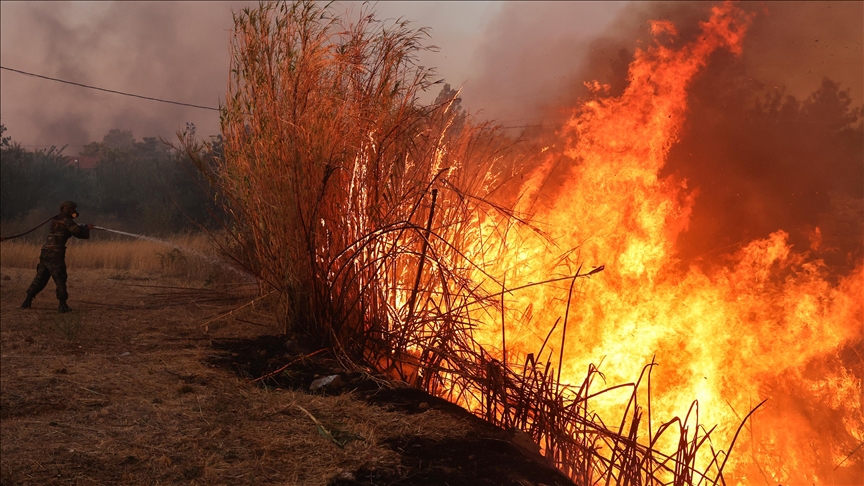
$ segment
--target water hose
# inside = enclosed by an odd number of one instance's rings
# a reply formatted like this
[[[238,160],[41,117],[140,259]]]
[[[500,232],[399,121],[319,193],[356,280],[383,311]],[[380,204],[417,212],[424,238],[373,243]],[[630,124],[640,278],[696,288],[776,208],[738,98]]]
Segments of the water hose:
[[[54,215],[56,216],[52,216],[41,223],[37,226],[23,233],[16,235],[6,237],[0,236],[0,241],[3,241],[20,237],[28,234],[43,226],[58,216],[59,215]]]

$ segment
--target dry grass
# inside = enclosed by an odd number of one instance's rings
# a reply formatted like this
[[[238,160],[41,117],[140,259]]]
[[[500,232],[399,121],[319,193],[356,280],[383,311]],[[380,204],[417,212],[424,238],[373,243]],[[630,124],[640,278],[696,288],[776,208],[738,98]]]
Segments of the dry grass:
[[[195,293],[165,290],[109,278],[113,271],[80,269],[69,277],[75,288],[73,303],[82,330],[73,342],[56,326],[54,305],[37,299],[31,312],[16,308],[31,276],[29,270],[3,266],[0,284],[0,355],[2,359],[0,477],[2,484],[40,485],[63,484],[303,484],[324,486],[342,471],[355,471],[363,466],[397,467],[399,456],[380,442],[405,435],[460,438],[476,432],[470,425],[435,410],[408,416],[352,399],[350,395],[327,397],[298,392],[263,389],[220,369],[205,365],[212,338],[252,337],[263,330],[238,321],[211,326],[210,336],[201,333],[200,322],[253,296],[255,287],[234,287],[232,296],[215,303],[204,300],[210,289]],[[320,436],[312,420],[293,405],[299,405],[326,423],[339,423],[341,429],[364,438],[340,448]],[[167,287],[191,284],[187,280],[164,278],[158,283]]]
[[[115,270],[118,276],[131,273],[140,275],[180,277],[187,280],[202,280],[212,282],[221,282],[242,279],[242,275],[232,270],[233,266],[222,258],[207,235],[181,235],[168,238],[162,243],[125,237],[114,237],[105,232],[93,231],[90,240],[69,239],[66,260],[69,270],[86,269],[100,269]],[[39,258],[41,242],[11,240],[3,242],[0,263],[4,268],[35,268]]]

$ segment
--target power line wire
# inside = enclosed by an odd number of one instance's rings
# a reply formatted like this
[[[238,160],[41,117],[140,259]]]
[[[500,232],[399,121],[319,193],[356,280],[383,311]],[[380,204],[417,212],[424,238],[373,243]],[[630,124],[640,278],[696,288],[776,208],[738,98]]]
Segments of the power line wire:
[[[160,102],[208,110],[219,111],[219,108],[205,106],[155,98],[108,89],[92,86],[65,80],[32,73],[2,66],[0,66],[0,69],[35,77],[58,82],[101,91],[111,93],[138,98],[147,100]]]

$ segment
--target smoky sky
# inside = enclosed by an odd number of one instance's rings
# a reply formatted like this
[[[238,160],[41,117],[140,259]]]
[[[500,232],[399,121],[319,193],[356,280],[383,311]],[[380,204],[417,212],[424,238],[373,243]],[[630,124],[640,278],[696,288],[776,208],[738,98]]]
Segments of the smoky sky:
[[[1,50],[3,66],[115,90],[207,106],[217,106],[227,87],[231,13],[258,2],[2,2]],[[427,42],[439,50],[421,53],[420,64],[435,68],[440,78],[456,87],[465,86],[466,93],[485,93],[485,101],[471,95],[476,103],[470,108],[496,114],[490,107],[512,105],[495,98],[518,98],[524,88],[533,89],[532,85],[498,82],[519,77],[522,71],[545,69],[543,64],[528,61],[536,55],[513,50],[514,62],[500,78],[489,79],[486,74],[509,49],[507,28],[514,16],[529,19],[540,33],[544,15],[557,19],[545,38],[529,33],[524,42],[540,42],[536,50],[566,59],[560,65],[572,70],[568,62],[584,58],[589,38],[599,35],[625,3],[505,2],[381,2],[372,6],[381,19],[409,19],[414,27],[430,27],[431,35]],[[73,87],[4,71],[0,73],[2,120],[12,138],[32,149],[39,146],[70,144],[65,153],[74,153],[90,141],[99,140],[111,128],[131,130],[137,138],[157,135],[169,138],[187,123],[195,123],[199,135],[218,134],[218,113],[139,100]],[[360,2],[336,2],[334,10],[361,9]],[[420,99],[432,101],[438,90]]]
[[[217,107],[227,88],[232,14],[246,7],[256,7],[258,2],[2,2],[1,54],[3,66],[103,88],[198,105]],[[68,146],[65,153],[77,153],[83,144],[100,140],[109,129],[131,130],[137,138],[159,136],[170,139],[188,123],[194,123],[201,137],[219,133],[218,112],[139,100],[1,71],[0,78],[2,121],[12,138],[29,149],[44,148],[49,145]],[[425,52],[420,62],[430,67],[439,66],[438,75],[461,79],[473,72],[467,56],[481,28],[499,10],[498,2],[483,3],[387,2],[371,6],[381,19],[411,19],[413,27],[431,27],[434,37],[427,42],[441,47],[437,52]],[[332,8],[337,12],[363,9],[360,2],[340,2]]]
[[[605,35],[610,26],[627,7],[627,3],[603,2],[510,2],[504,4],[500,12],[489,23],[483,32],[473,57],[476,74],[466,81],[462,95],[464,105],[474,111],[480,111],[481,117],[496,120],[504,125],[522,125],[543,121],[545,106],[561,107],[572,101],[574,86],[581,86],[580,74],[590,75],[590,70],[586,69],[593,41]]]
[[[175,101],[217,107],[227,82],[229,30],[232,24],[231,9],[241,8],[246,2],[110,2],[69,3],[65,2],[3,2],[2,7],[2,65],[9,67],[104,88]],[[144,101],[43,80],[2,71],[2,120],[13,139],[23,144],[58,145],[70,144],[65,153],[77,153],[81,145],[101,138],[111,128],[131,130],[139,139],[144,136],[170,136],[187,123],[195,123],[201,134],[218,134],[218,112]]]

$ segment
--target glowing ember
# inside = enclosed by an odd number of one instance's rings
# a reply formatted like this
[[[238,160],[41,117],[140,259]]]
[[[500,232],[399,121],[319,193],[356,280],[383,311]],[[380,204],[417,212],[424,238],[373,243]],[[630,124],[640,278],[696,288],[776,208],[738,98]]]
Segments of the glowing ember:
[[[714,51],[725,48],[737,54],[751,19],[730,3],[715,7],[696,41],[676,49],[657,43],[645,50],[638,50],[629,70],[629,85],[620,98],[600,98],[586,103],[561,132],[565,162],[571,167],[563,188],[552,203],[534,212],[534,219],[549,225],[543,228],[562,252],[576,247],[575,253],[563,256],[550,251],[538,235],[522,228],[512,230],[505,245],[489,230],[481,251],[487,263],[495,253],[494,264],[511,288],[575,272],[575,262],[607,268],[603,274],[577,282],[571,301],[562,367],[562,382],[580,382],[590,362],[598,363],[609,385],[633,381],[654,355],[659,366],[652,375],[652,416],[663,421],[686,414],[692,400],[698,401],[699,423],[719,426],[711,435],[714,448],[727,448],[742,418],[762,399],[769,398],[768,406],[754,415],[727,466],[726,479],[745,485],[757,481],[830,484],[834,470],[864,438],[861,379],[847,372],[840,355],[845,346],[864,338],[862,298],[864,294],[864,266],[836,284],[829,283],[821,262],[791,248],[782,229],[741,249],[727,266],[710,270],[680,269],[675,256],[675,239],[686,229],[694,200],[684,181],[657,177],[686,117],[688,85]],[[505,294],[508,354],[537,352],[554,320],[564,316],[569,284],[536,286]],[[523,186],[523,203],[526,209],[556,160],[549,150],[547,160]],[[502,343],[500,316],[479,315],[475,318],[488,323],[479,331],[483,342],[495,347]],[[594,403],[613,418],[628,392]],[[560,325],[546,347],[555,364],[561,342]],[[653,24],[654,35],[676,36],[675,27],[665,21]],[[605,88],[596,82],[590,86],[599,95]]]

